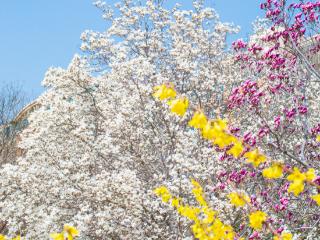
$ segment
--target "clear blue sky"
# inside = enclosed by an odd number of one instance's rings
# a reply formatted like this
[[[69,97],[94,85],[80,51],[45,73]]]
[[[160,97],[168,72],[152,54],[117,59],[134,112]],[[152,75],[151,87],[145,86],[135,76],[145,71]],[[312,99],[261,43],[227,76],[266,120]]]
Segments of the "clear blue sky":
[[[107,27],[106,23],[101,17],[100,11],[92,5],[92,0],[2,0],[0,7],[0,29],[1,33],[0,42],[0,86],[4,83],[19,83],[30,98],[34,98],[42,92],[41,82],[46,71],[51,66],[57,66],[66,67],[76,52],[79,52],[80,42],[80,34],[87,29],[102,31]],[[241,26],[242,30],[239,37],[245,37],[251,30],[251,22],[261,13],[259,9],[259,0],[211,0],[209,5],[215,8],[218,12],[222,20],[234,23]],[[188,7],[190,7],[192,0],[180,0],[179,2]],[[113,3],[118,1],[112,0],[107,0],[106,3]],[[170,2],[177,2],[174,0],[166,0]]]

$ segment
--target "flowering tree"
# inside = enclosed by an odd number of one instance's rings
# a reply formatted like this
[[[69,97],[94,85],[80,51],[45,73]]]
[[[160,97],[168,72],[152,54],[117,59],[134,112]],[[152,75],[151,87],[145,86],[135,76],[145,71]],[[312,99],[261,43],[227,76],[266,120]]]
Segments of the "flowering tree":
[[[270,17],[270,31],[260,24],[249,42],[239,41],[234,43],[234,52],[226,52],[226,37],[238,29],[228,24],[221,23],[215,11],[204,6],[202,1],[194,1],[194,10],[182,10],[178,5],[167,11],[162,2],[149,0],[145,3],[123,0],[114,12],[100,0],[96,3],[111,26],[103,33],[87,31],[82,35],[84,56],[76,56],[67,70],[58,68],[49,70],[43,82],[48,90],[37,100],[42,107],[30,116],[30,127],[23,132],[21,146],[27,152],[16,165],[6,165],[0,171],[1,217],[9,223],[8,235],[20,234],[32,239],[44,239],[48,232],[58,232],[61,225],[65,223],[77,226],[83,239],[259,239],[289,239],[293,236],[312,239],[319,234],[317,196],[318,183],[316,176],[319,167],[316,154],[318,129],[317,124],[317,72],[313,63],[314,55],[306,56],[305,45],[298,45],[305,33],[283,40],[281,33],[277,39],[270,37],[276,32],[296,33],[288,21],[285,26],[275,16],[282,15],[290,19],[283,1],[270,1],[262,5]],[[167,207],[155,199],[157,195],[172,206]],[[270,14],[276,4],[281,9],[278,15]]]
[[[172,82],[180,92],[197,103],[200,107],[213,116],[226,111],[226,106],[221,105],[238,74],[238,67],[233,65],[234,59],[224,51],[226,35],[238,30],[228,24],[221,23],[215,11],[203,7],[200,2],[196,2],[193,11],[180,10],[178,6],[168,11],[157,1],[148,1],[144,6],[125,0],[113,17],[102,3],[98,3],[106,17],[111,17],[111,27],[104,33],[86,32],[81,36],[84,42],[82,49],[88,53],[84,58],[75,57],[68,70],[58,69],[49,70],[43,83],[49,89],[37,100],[42,107],[30,116],[30,126],[23,133],[21,147],[26,149],[26,155],[15,165],[6,165],[1,171],[1,217],[9,223],[8,235],[20,234],[29,238],[45,238],[48,232],[57,231],[64,222],[78,227],[81,236],[90,239],[173,239],[190,237],[189,223],[170,209],[166,209],[156,200],[152,190],[165,182],[181,196],[189,194],[189,177],[200,178],[207,182],[211,181],[212,173],[224,168],[213,161],[215,154],[209,145],[197,133],[178,123],[181,119],[165,114],[163,105],[152,97],[153,86],[165,82]],[[218,207],[227,210],[228,204],[221,201]],[[98,77],[89,76],[92,71],[101,71]]]
[[[193,235],[200,239],[215,237],[219,239],[229,239],[245,237],[252,239],[269,238],[280,239],[293,239],[291,238],[313,239],[319,236],[319,219],[318,212],[320,201],[319,188],[319,179],[316,175],[319,165],[317,150],[319,146],[318,117],[318,106],[319,61],[319,38],[315,31],[319,23],[319,2],[301,2],[297,4],[288,4],[284,1],[267,1],[260,6],[266,11],[267,21],[259,22],[256,26],[256,33],[246,42],[239,40],[234,43],[235,56],[243,72],[248,74],[244,81],[234,88],[227,102],[230,126],[222,128],[218,120],[208,121],[205,115],[201,116],[196,112],[189,125],[199,129],[204,138],[208,138],[208,131],[212,134],[209,138],[223,153],[220,159],[230,165],[216,175],[222,184],[214,189],[217,195],[229,192],[228,197],[231,203],[238,208],[241,218],[237,215],[228,217],[227,221],[232,219],[231,230],[229,225],[225,226],[226,230],[222,233],[214,232],[218,219],[213,218],[207,211],[207,206],[199,201],[201,208],[194,208],[191,215],[185,213],[186,207],[175,199],[167,189],[157,189],[156,193],[165,201],[169,201],[181,214],[194,222]],[[207,216],[204,220],[198,217],[199,212]],[[197,194],[199,187],[195,186],[193,191],[196,198]],[[225,236],[227,232],[232,232],[230,236]],[[247,162],[240,164],[239,159]],[[193,121],[199,122],[196,126]]]

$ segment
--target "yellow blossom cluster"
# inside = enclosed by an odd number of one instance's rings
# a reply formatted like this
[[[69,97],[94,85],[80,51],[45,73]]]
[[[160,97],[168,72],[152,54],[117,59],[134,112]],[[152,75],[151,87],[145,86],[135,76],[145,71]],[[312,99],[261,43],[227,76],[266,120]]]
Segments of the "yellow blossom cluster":
[[[168,84],[168,87],[166,84],[162,84],[162,85],[154,87],[154,90],[153,97],[162,101],[165,100],[170,100],[166,103],[170,106],[171,111],[179,116],[184,116],[184,115],[188,108],[189,104],[188,99],[184,97],[175,98],[177,94],[175,90],[174,89],[172,84]]]
[[[263,155],[259,153],[258,149],[255,149],[255,150],[245,153],[244,157],[246,157],[248,163],[253,163],[251,164],[255,167],[257,167],[262,163],[266,161],[266,156]]]
[[[280,235],[282,236],[276,236],[272,239],[275,240],[292,240],[293,238],[292,234],[290,233],[284,232]]]
[[[163,187],[160,187],[154,190],[154,193],[159,196],[161,197],[163,202],[166,203],[171,199],[172,199],[172,196],[168,189],[166,187],[162,186]]]
[[[179,116],[183,116],[187,110],[189,103],[187,98],[183,97],[172,100],[168,101],[167,105],[168,104],[172,112],[178,115]]]
[[[165,100],[169,98],[174,98],[176,97],[176,93],[172,85],[166,86],[165,84],[161,84],[163,85],[157,86],[154,89],[155,92],[153,94],[154,97],[160,100]]]
[[[301,173],[299,169],[295,167],[293,171],[287,178],[291,183],[288,189],[289,194],[291,192],[296,196],[298,196],[304,189],[304,182],[311,182],[315,179],[316,175],[315,174],[315,170],[312,168],[310,168],[307,172],[303,173]]]
[[[73,240],[74,238],[75,237],[79,235],[79,231],[74,227],[73,226],[65,225],[63,231],[59,233],[52,233],[50,234],[50,238],[54,240]],[[0,235],[0,240],[8,240],[11,238],[7,238],[7,237],[1,234]],[[10,239],[13,240],[22,240],[21,236],[19,235],[14,238],[12,238]]]
[[[249,216],[249,222],[251,227],[256,230],[261,230],[263,224],[266,220],[267,218],[267,214],[261,211],[254,211],[256,212],[252,212]]]
[[[203,137],[204,138],[211,141],[220,148],[224,148],[232,144],[233,146],[237,145],[237,147],[232,147],[229,153],[237,157],[242,153],[243,149],[242,143],[239,141],[233,135],[226,133],[227,127],[227,121],[222,119],[208,120],[204,113],[200,111],[196,111],[193,116],[188,125],[192,127],[200,130]]]
[[[272,167],[267,168],[262,171],[262,174],[265,178],[274,179],[280,178],[283,174],[283,165],[280,163],[274,163],[270,166]]]
[[[250,202],[250,198],[246,195],[242,193],[241,194],[234,192],[233,192],[228,195],[228,196],[230,200],[230,203],[236,206],[237,207],[242,207],[247,204],[246,203]]]
[[[208,206],[206,200],[205,201],[203,190],[201,186],[198,182],[193,179],[192,178],[191,182],[193,186],[192,192],[200,206],[202,207],[206,207]]]
[[[0,240],[8,240],[11,238],[8,238],[5,236],[1,234],[0,235]],[[12,240],[21,240],[21,238],[19,234],[18,236],[17,236],[13,238],[10,239]]]
[[[312,184],[312,181],[316,178],[315,169],[311,168],[307,171],[304,173],[300,172],[300,171],[296,166],[293,171],[292,170],[291,174],[286,178],[291,182],[289,186],[288,191],[290,194],[291,192],[296,196],[297,196],[304,190],[304,186],[305,182],[308,182]],[[283,165],[280,163],[273,163],[271,167],[267,168],[262,171],[262,174],[265,178],[274,179],[280,178],[283,174]],[[320,207],[320,194],[317,194],[310,197],[317,203]]]
[[[311,196],[311,197],[320,207],[320,194],[316,194],[316,195]]]
[[[65,240],[65,239],[69,240],[73,240],[74,238],[75,237],[79,235],[79,231],[74,227],[73,226],[65,225],[63,231],[59,233],[51,233],[50,236],[53,240]]]
[[[191,180],[193,187],[192,192],[200,207],[196,207],[183,204],[181,199],[173,197],[170,193],[168,189],[162,186],[154,190],[155,194],[162,198],[162,202],[170,202],[171,204],[177,211],[181,216],[185,217],[193,222],[191,229],[193,233],[194,237],[200,240],[233,240],[236,236],[232,226],[224,224],[217,216],[217,212],[210,208],[207,203],[204,196],[203,190],[200,184],[196,180]]]

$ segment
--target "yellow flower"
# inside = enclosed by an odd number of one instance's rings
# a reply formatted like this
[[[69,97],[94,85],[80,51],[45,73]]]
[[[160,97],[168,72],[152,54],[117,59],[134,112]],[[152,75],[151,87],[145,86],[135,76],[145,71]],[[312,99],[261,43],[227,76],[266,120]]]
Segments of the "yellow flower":
[[[168,87],[164,84],[162,84],[162,85],[154,87],[154,91],[153,96],[156,98],[160,100],[164,100],[169,98],[173,98],[176,97],[176,93],[172,86]]]
[[[307,181],[312,181],[314,180],[316,176],[315,173],[315,169],[311,168],[309,169],[308,170],[308,171],[304,173],[305,176]]]
[[[302,181],[296,180],[298,181],[293,181],[289,186],[288,190],[289,194],[291,192],[296,196],[298,196],[304,189],[304,182]]]
[[[219,129],[223,130],[226,130],[227,128],[227,120],[223,119],[217,119],[214,121],[215,127],[221,128]]]
[[[189,219],[189,220],[196,221],[198,220],[198,214],[202,211],[198,208],[189,206],[182,206],[182,205],[178,207],[177,210],[180,215],[185,217]]]
[[[320,207],[320,194],[316,194],[316,195],[311,196],[311,197]]]
[[[178,208],[180,205],[180,200],[177,198],[173,198],[171,202],[171,205],[176,208]]]
[[[219,133],[218,137],[215,138],[213,142],[215,144],[219,146],[219,148],[224,148],[237,141],[237,140],[234,136],[227,134],[223,132]]]
[[[232,147],[232,148],[227,151],[227,154],[229,154],[235,157],[236,158],[238,158],[241,154],[243,152],[244,148],[241,142],[240,141],[236,141]]]
[[[5,235],[0,234],[0,240],[6,240],[6,236],[3,236]]]
[[[50,234],[50,238],[52,238],[54,240],[65,240],[64,237],[64,233],[63,232],[61,233],[52,233]]]
[[[288,192],[293,192],[295,196],[298,196],[304,189],[304,182],[306,181],[310,181],[310,182],[314,180],[316,176],[315,174],[315,170],[312,168],[308,169],[308,171],[304,173],[301,173],[299,169],[296,166],[293,171],[287,178],[288,180],[292,182],[289,187],[288,190]]]
[[[215,122],[217,121],[213,121],[213,135],[216,139],[217,138],[225,134],[226,134],[224,129],[219,126],[220,125]]]
[[[273,163],[271,167],[267,168],[262,171],[262,175],[266,178],[272,179],[276,179],[281,177],[283,173],[283,168],[282,164],[278,163]]]
[[[226,225],[222,223],[220,219],[216,218],[212,226],[212,231],[214,234],[214,238],[211,239],[217,239],[233,240],[235,236],[235,234],[232,227],[230,225]]]
[[[300,172],[300,170],[296,167],[295,166],[293,172],[286,178],[290,181],[302,181],[302,182],[306,180],[306,175]]]
[[[221,148],[223,148],[235,142],[236,142],[236,138],[231,135],[225,133],[226,127],[227,129],[227,124],[226,120],[216,119],[217,120],[210,121],[204,126],[202,130],[202,134],[204,138],[209,140],[213,140],[213,143],[217,145]]]
[[[204,126],[202,130],[202,134],[203,138],[209,140],[213,140],[213,139],[215,136],[215,132],[211,121],[208,121],[206,125]]]
[[[172,196],[169,191],[166,187],[162,186],[163,187],[156,188],[154,191],[154,192],[156,195],[161,197],[163,202],[167,203],[172,197]]]
[[[318,142],[320,142],[320,135],[317,135],[316,140]]]
[[[74,237],[79,235],[79,231],[74,227],[73,226],[65,225],[64,228],[64,230],[67,234],[68,240],[73,240],[73,236]]]
[[[267,217],[267,214],[261,211],[256,211],[254,212],[249,215],[249,219],[250,225],[253,229],[258,230],[260,230],[262,228],[262,224],[266,221]]]
[[[235,205],[237,207],[243,207],[246,203],[250,201],[249,197],[244,194],[240,194],[233,192],[228,195],[228,196],[230,200],[231,204]]]
[[[244,157],[248,159],[247,160],[248,163],[252,163],[254,167],[257,167],[262,163],[266,161],[266,157],[263,155],[259,153],[258,149],[256,149],[250,152],[245,153],[244,156]]]
[[[193,179],[192,178],[191,182],[193,186],[193,187],[192,191],[197,201],[200,205],[201,206],[207,206],[207,203],[205,199],[204,198],[203,190],[201,186],[198,182]]]
[[[171,112],[172,112],[180,116],[183,116],[185,113],[188,107],[189,103],[187,98],[180,98],[178,99],[172,100],[168,102],[169,107],[170,105]]]
[[[206,224],[209,224],[213,222],[215,218],[216,213],[217,212],[208,207],[204,207],[202,210],[203,212],[206,216],[206,218],[202,221]]]
[[[292,240],[292,234],[290,233],[282,233],[280,237],[280,239],[278,236],[274,236],[273,240]]]
[[[19,235],[14,238],[11,239],[13,240],[21,240],[21,236]]]
[[[228,225],[223,224],[221,220],[216,216],[217,212],[208,207],[206,202],[205,202],[203,190],[200,184],[196,181],[192,179],[191,181],[193,186],[193,193],[201,207],[196,207],[187,205],[183,205],[182,200],[178,198],[173,197],[171,201],[171,205],[176,208],[178,214],[192,221],[191,229],[193,234],[196,239],[203,240],[217,240],[221,239],[228,240],[234,240],[236,235],[232,227]],[[153,191],[158,195],[170,194],[169,192],[165,187],[160,187]]]
[[[304,181],[307,179],[306,174],[301,173],[299,169],[295,167],[293,171],[287,178],[288,180],[292,182],[289,186],[288,190],[289,194],[291,192],[296,196],[298,196],[304,189]]]
[[[196,112],[195,112],[192,118],[189,122],[188,124],[191,128],[192,127],[199,129],[203,129],[206,126],[207,122],[208,122],[206,117],[203,112],[199,111],[198,111]]]

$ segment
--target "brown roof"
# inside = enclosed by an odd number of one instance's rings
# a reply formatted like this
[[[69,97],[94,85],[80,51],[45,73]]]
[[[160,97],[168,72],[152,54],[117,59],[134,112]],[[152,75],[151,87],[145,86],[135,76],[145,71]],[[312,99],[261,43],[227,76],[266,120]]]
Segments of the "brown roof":
[[[17,115],[13,121],[13,122],[17,122],[21,121],[33,110],[37,107],[41,105],[35,101],[25,106]]]

